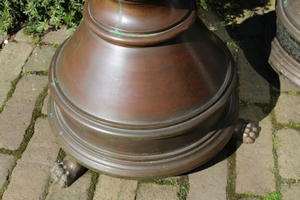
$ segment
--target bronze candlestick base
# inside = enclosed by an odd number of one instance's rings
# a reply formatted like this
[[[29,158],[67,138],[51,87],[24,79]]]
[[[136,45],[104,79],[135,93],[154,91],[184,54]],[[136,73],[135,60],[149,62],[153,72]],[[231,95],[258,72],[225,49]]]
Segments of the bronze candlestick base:
[[[291,1],[283,0],[278,0],[276,9],[277,19],[277,27],[276,38],[272,41],[272,45],[271,52],[269,59],[269,63],[278,74],[283,76],[290,82],[297,86],[300,86],[300,50],[299,52],[300,44],[300,14],[299,12],[300,2],[296,0],[289,0]]]
[[[57,51],[52,61],[49,71],[49,81],[51,96],[49,107],[49,120],[54,134],[62,147],[73,160],[67,160],[54,166],[53,171],[56,180],[61,180],[62,184],[68,185],[82,172],[77,162],[90,169],[114,176],[126,178],[139,179],[156,178],[177,175],[189,171],[213,158],[226,144],[233,133],[248,143],[254,142],[259,130],[249,122],[238,120],[238,100],[235,89],[236,74],[230,52],[220,39],[208,30],[198,18],[194,1],[190,0],[167,0],[163,1],[149,0],[142,1],[92,0],[86,1],[83,13],[84,20],[73,35]]]

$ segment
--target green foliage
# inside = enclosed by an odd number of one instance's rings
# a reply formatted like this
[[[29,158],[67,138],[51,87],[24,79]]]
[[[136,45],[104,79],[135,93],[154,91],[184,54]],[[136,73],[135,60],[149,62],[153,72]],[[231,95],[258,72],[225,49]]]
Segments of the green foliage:
[[[290,91],[289,94],[297,96],[295,95],[298,95],[298,92],[296,91]]]
[[[234,0],[198,0],[199,4],[201,8],[207,11],[213,11],[218,14],[221,20],[223,20],[226,25],[232,25],[236,24],[236,18],[239,17],[243,17],[244,13],[244,10],[251,10],[251,11],[257,7],[258,6],[266,6],[270,0],[258,0],[254,1]]]
[[[242,15],[243,13],[242,9],[247,6],[245,6],[245,2],[240,0],[200,0],[199,6],[200,5],[204,10],[208,11],[212,11],[216,12],[219,16],[225,23],[227,25],[231,24],[235,24],[235,18]]]
[[[200,0],[200,5],[203,9],[208,10],[208,9],[212,4],[212,0]]]
[[[83,5],[85,0],[2,0],[0,3],[0,34],[12,32],[26,22],[25,33],[28,34],[39,35],[44,31],[50,28],[58,28],[65,24],[69,28],[73,28],[77,26],[80,22],[82,18],[82,14]]]
[[[271,193],[267,196],[263,198],[265,199],[263,200],[281,200],[282,198],[282,196],[280,192],[279,191],[276,191]]]
[[[155,182],[156,184],[163,185],[178,185],[178,181],[174,179],[156,179]]]

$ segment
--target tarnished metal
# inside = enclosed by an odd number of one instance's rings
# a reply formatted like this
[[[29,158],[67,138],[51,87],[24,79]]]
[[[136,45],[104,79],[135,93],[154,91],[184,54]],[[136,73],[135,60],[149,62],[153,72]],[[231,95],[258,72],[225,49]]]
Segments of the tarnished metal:
[[[278,74],[282,75],[290,81],[296,85],[300,86],[300,27],[300,12],[299,14],[300,6],[300,1],[296,0],[278,0],[276,9],[277,19],[277,26],[276,37],[272,42],[272,46],[269,61],[271,65]]]
[[[49,71],[49,81],[51,96],[49,106],[49,120],[54,134],[66,152],[81,164],[91,169],[115,176],[130,178],[156,178],[184,173],[210,160],[224,147],[232,135],[238,116],[238,104],[235,88],[236,75],[230,52],[220,39],[208,30],[198,18],[194,1],[189,0],[141,1],[87,0],[83,11],[84,19],[74,34],[57,51],[52,61]]]

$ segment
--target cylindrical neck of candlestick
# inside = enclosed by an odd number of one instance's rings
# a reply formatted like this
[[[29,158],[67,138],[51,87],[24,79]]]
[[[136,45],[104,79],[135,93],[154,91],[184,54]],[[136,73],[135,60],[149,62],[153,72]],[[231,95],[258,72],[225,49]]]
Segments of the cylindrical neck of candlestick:
[[[83,11],[84,21],[92,31],[102,38],[110,42],[122,45],[139,46],[144,46],[156,44],[169,40],[181,34],[191,26],[197,17],[197,13],[194,0],[87,0]]]
[[[159,0],[117,0],[118,2],[123,3],[139,4],[145,4],[155,2]]]

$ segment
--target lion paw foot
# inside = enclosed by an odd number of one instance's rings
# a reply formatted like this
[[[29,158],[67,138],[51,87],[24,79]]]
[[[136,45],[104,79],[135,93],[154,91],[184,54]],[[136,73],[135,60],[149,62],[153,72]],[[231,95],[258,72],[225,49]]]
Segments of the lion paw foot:
[[[86,170],[87,169],[72,159],[70,158],[65,160],[62,162],[56,162],[54,166],[51,169],[51,175],[55,183],[59,183],[62,187],[67,187],[69,186],[79,178]]]
[[[259,134],[260,130],[260,127],[256,125],[252,121],[248,120],[239,119],[234,132],[233,137],[241,141],[246,144],[250,144],[254,143]]]
[[[255,139],[257,138],[259,134],[260,128],[253,123],[252,121],[246,121],[243,134],[243,143],[249,144],[254,143]]]

